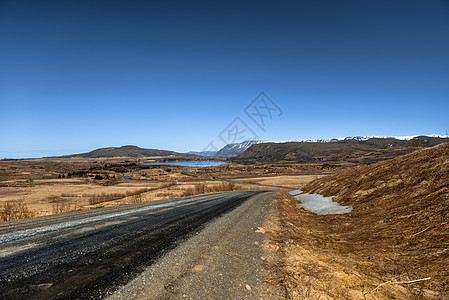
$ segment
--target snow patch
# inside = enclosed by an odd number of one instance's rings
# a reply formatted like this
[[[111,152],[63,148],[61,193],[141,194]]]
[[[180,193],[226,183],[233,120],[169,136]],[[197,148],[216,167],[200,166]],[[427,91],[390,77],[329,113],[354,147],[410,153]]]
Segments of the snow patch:
[[[302,193],[303,192],[299,189],[295,190],[288,192],[290,195],[294,196]]]
[[[302,190],[296,190],[289,192],[294,198],[300,201],[300,203],[297,203],[296,206],[319,215],[338,214],[350,213],[354,209],[350,206],[343,206],[338,203],[333,201],[334,196],[329,197],[325,197],[319,194],[307,194],[309,193],[302,194]]]

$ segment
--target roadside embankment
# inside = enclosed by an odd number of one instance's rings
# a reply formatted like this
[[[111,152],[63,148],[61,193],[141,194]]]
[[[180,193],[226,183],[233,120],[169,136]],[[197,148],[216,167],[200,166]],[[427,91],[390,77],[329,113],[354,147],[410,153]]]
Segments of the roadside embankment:
[[[340,299],[345,298],[358,299],[413,298],[440,299],[449,296],[449,221],[449,144],[443,144],[432,148],[420,150],[391,160],[349,170],[313,181],[301,189],[309,193],[318,193],[326,197],[335,196],[334,200],[343,205],[350,205],[355,209],[348,214],[319,216],[297,208],[295,201],[285,192],[272,205],[279,219],[269,231],[273,244],[278,246],[281,259],[278,283],[284,286],[291,297],[314,297],[323,296]]]

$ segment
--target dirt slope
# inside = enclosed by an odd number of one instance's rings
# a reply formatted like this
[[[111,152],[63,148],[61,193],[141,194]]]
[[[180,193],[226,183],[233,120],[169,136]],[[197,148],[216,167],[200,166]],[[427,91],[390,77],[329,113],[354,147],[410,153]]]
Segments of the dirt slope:
[[[425,291],[437,293],[435,297],[449,297],[449,143],[420,150],[394,159],[356,168],[313,181],[304,187],[305,192],[319,193],[326,196],[337,196],[333,199],[344,205],[352,205],[354,209],[353,213],[342,215],[318,216],[314,218],[325,227],[329,238],[333,239],[341,254],[356,254],[360,259],[373,264],[372,269],[386,281],[394,278],[398,280],[409,280],[432,277],[420,285],[420,289],[415,289],[415,295],[427,295]]]

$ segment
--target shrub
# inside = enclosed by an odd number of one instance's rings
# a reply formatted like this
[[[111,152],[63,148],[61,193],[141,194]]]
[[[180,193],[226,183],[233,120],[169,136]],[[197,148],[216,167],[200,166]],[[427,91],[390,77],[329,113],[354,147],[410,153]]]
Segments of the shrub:
[[[76,209],[72,209],[72,205],[66,202],[60,202],[52,205],[52,214],[60,214],[69,212],[74,210]]]
[[[7,221],[18,220],[32,217],[36,216],[34,212],[28,209],[27,205],[25,204],[24,200],[18,200],[20,201],[12,202],[12,201],[4,203],[2,208],[0,210],[0,220],[3,221]]]
[[[234,182],[223,181],[217,185],[213,185],[209,186],[204,183],[199,183],[195,184],[193,188],[191,187],[185,189],[181,195],[182,196],[190,196],[194,195],[207,193],[212,192],[218,192],[227,191],[240,190],[242,189],[240,185],[235,184]]]
[[[132,203],[137,203],[142,202],[142,199],[141,194],[150,191],[154,189],[142,188],[144,189],[140,189],[133,191],[129,191],[125,193],[103,193],[95,195],[90,196],[88,201],[90,205],[94,205],[103,202],[118,200],[127,197],[135,198],[131,199]]]
[[[181,195],[183,197],[195,195],[195,193],[194,189],[189,187],[190,188],[188,188],[184,190],[183,191]]]
[[[121,193],[113,193],[105,194],[107,193],[103,193],[99,194],[90,196],[89,200],[89,204],[93,205],[96,204],[103,202],[111,201],[120,199],[125,197],[128,195]]]
[[[136,195],[132,195],[130,198],[130,201],[128,202],[133,203],[139,203],[143,202],[143,199],[141,194],[134,194]]]

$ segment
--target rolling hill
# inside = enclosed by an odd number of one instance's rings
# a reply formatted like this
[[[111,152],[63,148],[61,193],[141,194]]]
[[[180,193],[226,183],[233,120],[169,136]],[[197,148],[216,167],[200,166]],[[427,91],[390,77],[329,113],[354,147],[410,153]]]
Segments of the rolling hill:
[[[85,153],[70,155],[63,156],[60,158],[97,158],[126,157],[130,157],[135,158],[142,157],[161,156],[166,157],[189,158],[197,158],[198,156],[190,154],[185,154],[172,151],[155,149],[147,149],[141,148],[137,146],[131,145],[125,145],[127,146],[115,147],[101,148]]]

